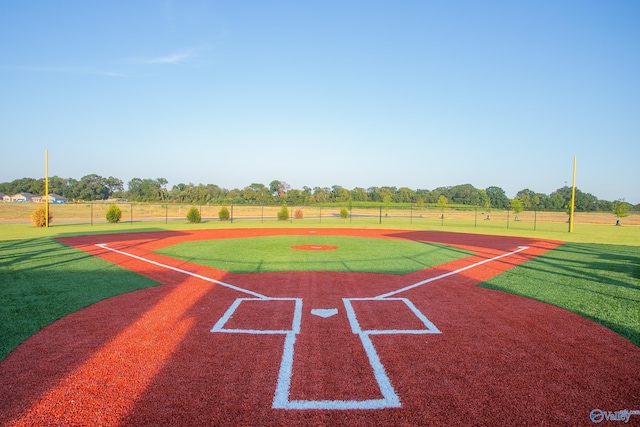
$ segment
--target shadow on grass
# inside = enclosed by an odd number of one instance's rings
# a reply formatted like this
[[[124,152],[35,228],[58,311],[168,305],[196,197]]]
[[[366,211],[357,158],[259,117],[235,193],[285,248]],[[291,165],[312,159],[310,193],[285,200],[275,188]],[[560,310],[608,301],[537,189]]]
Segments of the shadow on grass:
[[[567,309],[604,325],[640,346],[640,279],[640,258],[635,247],[608,245],[567,243],[555,249],[510,270],[480,285],[486,288],[504,291],[546,302]]]
[[[50,323],[67,315],[103,299],[116,295],[156,285],[156,282],[49,238],[37,238],[21,241],[0,241],[0,298],[3,302],[0,308],[0,360],[27,338]]]

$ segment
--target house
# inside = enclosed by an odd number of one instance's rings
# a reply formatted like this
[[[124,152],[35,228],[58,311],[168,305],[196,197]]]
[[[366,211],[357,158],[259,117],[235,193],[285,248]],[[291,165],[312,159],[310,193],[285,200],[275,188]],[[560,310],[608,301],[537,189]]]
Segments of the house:
[[[67,203],[68,201],[68,199],[59,195],[52,193],[50,193],[48,197],[48,199],[50,203],[59,204]]]
[[[3,201],[8,201],[4,199],[6,198],[4,197],[9,197],[7,196],[3,193],[0,193],[0,201],[5,202]]]
[[[12,196],[10,198],[12,202],[31,202],[35,196],[31,193],[23,192],[24,193],[19,193],[15,194]]]

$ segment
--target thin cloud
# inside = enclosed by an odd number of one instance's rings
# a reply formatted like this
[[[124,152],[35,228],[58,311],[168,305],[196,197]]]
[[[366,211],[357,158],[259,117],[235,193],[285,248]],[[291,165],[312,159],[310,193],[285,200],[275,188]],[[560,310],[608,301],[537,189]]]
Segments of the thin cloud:
[[[190,50],[184,51],[170,54],[170,55],[160,57],[145,59],[137,60],[133,63],[142,64],[177,64],[185,62],[191,58],[195,55],[195,51],[192,49]]]

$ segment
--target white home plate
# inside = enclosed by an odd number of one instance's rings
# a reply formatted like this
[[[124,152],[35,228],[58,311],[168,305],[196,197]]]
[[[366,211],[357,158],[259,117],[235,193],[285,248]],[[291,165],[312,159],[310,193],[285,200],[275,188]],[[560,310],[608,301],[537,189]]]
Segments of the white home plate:
[[[331,308],[333,309],[313,309],[311,310],[311,314],[324,318],[327,318],[337,314],[339,309],[335,308]]]

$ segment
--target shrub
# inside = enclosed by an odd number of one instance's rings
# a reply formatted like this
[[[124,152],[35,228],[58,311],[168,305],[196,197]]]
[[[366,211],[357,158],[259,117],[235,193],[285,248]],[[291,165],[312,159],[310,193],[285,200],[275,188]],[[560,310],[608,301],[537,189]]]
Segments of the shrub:
[[[289,210],[287,206],[283,204],[280,210],[277,214],[278,219],[282,221],[288,220],[289,218]]]
[[[190,223],[200,223],[201,221],[201,215],[199,210],[196,206],[192,206],[189,210],[186,216],[187,221]]]
[[[35,227],[46,227],[46,210],[44,205],[37,207],[30,215],[32,221]],[[49,223],[51,222],[52,218],[50,211],[49,214]]]
[[[225,221],[230,219],[230,212],[228,208],[229,207],[224,206],[219,210],[218,214],[219,218],[221,221]]]
[[[344,206],[340,211],[340,216],[343,220],[344,219],[348,218],[349,214],[349,212],[346,207],[345,209]]]
[[[120,221],[122,216],[122,212],[120,208],[116,205],[115,204],[111,204],[107,210],[106,213],[106,220],[110,223],[116,223]]]
[[[303,211],[301,209],[297,209],[294,214],[295,219],[303,219]]]

